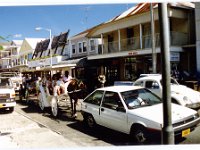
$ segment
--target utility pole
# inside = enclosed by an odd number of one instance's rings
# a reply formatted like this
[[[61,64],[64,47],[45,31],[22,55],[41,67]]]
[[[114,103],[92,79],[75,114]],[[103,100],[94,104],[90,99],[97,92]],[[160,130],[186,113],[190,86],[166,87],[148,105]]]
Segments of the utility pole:
[[[170,83],[170,58],[169,40],[169,23],[168,18],[167,3],[158,3],[158,9],[160,29],[161,50],[162,62],[162,73],[163,89],[162,94],[163,92],[163,120],[162,139],[162,144],[174,144],[174,131],[172,125],[171,103],[171,99],[170,90],[171,92]]]
[[[157,67],[157,58],[155,44],[155,32],[154,17],[153,5],[154,4],[150,3],[150,9],[151,23],[151,29],[152,43],[152,69],[153,73],[157,73],[156,69]]]

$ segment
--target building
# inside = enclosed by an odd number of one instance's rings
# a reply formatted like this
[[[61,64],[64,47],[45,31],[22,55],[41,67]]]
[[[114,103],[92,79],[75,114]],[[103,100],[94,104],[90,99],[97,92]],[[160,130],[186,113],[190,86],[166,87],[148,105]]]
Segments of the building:
[[[17,65],[19,60],[19,54],[20,48],[22,44],[22,40],[14,40],[10,42],[6,42],[8,43],[3,45],[3,50],[0,51],[1,59],[1,63],[0,61],[1,67],[1,71],[15,71],[19,72],[19,71],[15,69],[15,65]]]
[[[152,73],[152,49],[151,26],[150,7],[150,3],[140,3],[119,15],[108,21],[94,28],[91,32],[86,35],[89,37],[98,38],[102,38],[102,53],[97,55],[88,55],[87,59],[90,63],[97,67],[97,72],[101,74],[105,74],[107,79],[107,85],[113,85],[114,81],[121,80],[135,80],[140,73]],[[168,10],[169,23],[170,31],[170,60],[171,66],[178,67],[178,68],[186,71],[191,72],[195,70],[196,62],[193,60],[196,60],[195,47],[194,7],[194,3],[190,3],[168,3]],[[154,16],[155,36],[155,40],[157,60],[156,68],[158,73],[162,71],[161,64],[160,39],[160,34],[158,12],[158,4],[154,2],[153,7]]]

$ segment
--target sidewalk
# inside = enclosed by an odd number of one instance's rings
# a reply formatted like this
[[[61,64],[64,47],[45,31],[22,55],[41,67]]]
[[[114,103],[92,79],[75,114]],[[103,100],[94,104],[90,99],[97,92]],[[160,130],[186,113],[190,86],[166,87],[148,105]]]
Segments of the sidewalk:
[[[78,145],[74,142],[64,138],[64,137],[53,131],[19,114],[15,112],[14,112],[10,114],[4,113],[6,114],[0,114],[1,125],[0,126],[0,149],[3,148],[51,148],[78,147]]]

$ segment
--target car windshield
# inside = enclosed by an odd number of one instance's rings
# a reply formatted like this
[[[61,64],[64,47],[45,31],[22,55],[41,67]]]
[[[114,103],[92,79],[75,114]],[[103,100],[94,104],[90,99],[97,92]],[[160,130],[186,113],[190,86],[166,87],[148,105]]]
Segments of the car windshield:
[[[129,91],[121,92],[121,95],[126,104],[129,109],[132,109],[146,106],[153,105],[160,103],[161,103],[161,99],[157,96],[148,90],[146,89],[140,89],[136,90],[133,90]]]
[[[12,84],[10,80],[8,79],[10,78],[0,78],[0,88],[6,88],[4,87],[8,88],[12,87]]]
[[[0,76],[3,77],[15,77],[18,76],[14,73],[1,73]]]

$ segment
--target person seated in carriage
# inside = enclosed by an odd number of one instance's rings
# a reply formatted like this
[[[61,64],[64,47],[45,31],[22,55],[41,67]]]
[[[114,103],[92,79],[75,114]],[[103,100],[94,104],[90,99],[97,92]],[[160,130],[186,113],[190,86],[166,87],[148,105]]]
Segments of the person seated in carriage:
[[[61,75],[62,74],[57,74],[57,80],[54,87],[54,96],[55,96],[65,93],[65,85],[63,81],[63,79]]]

